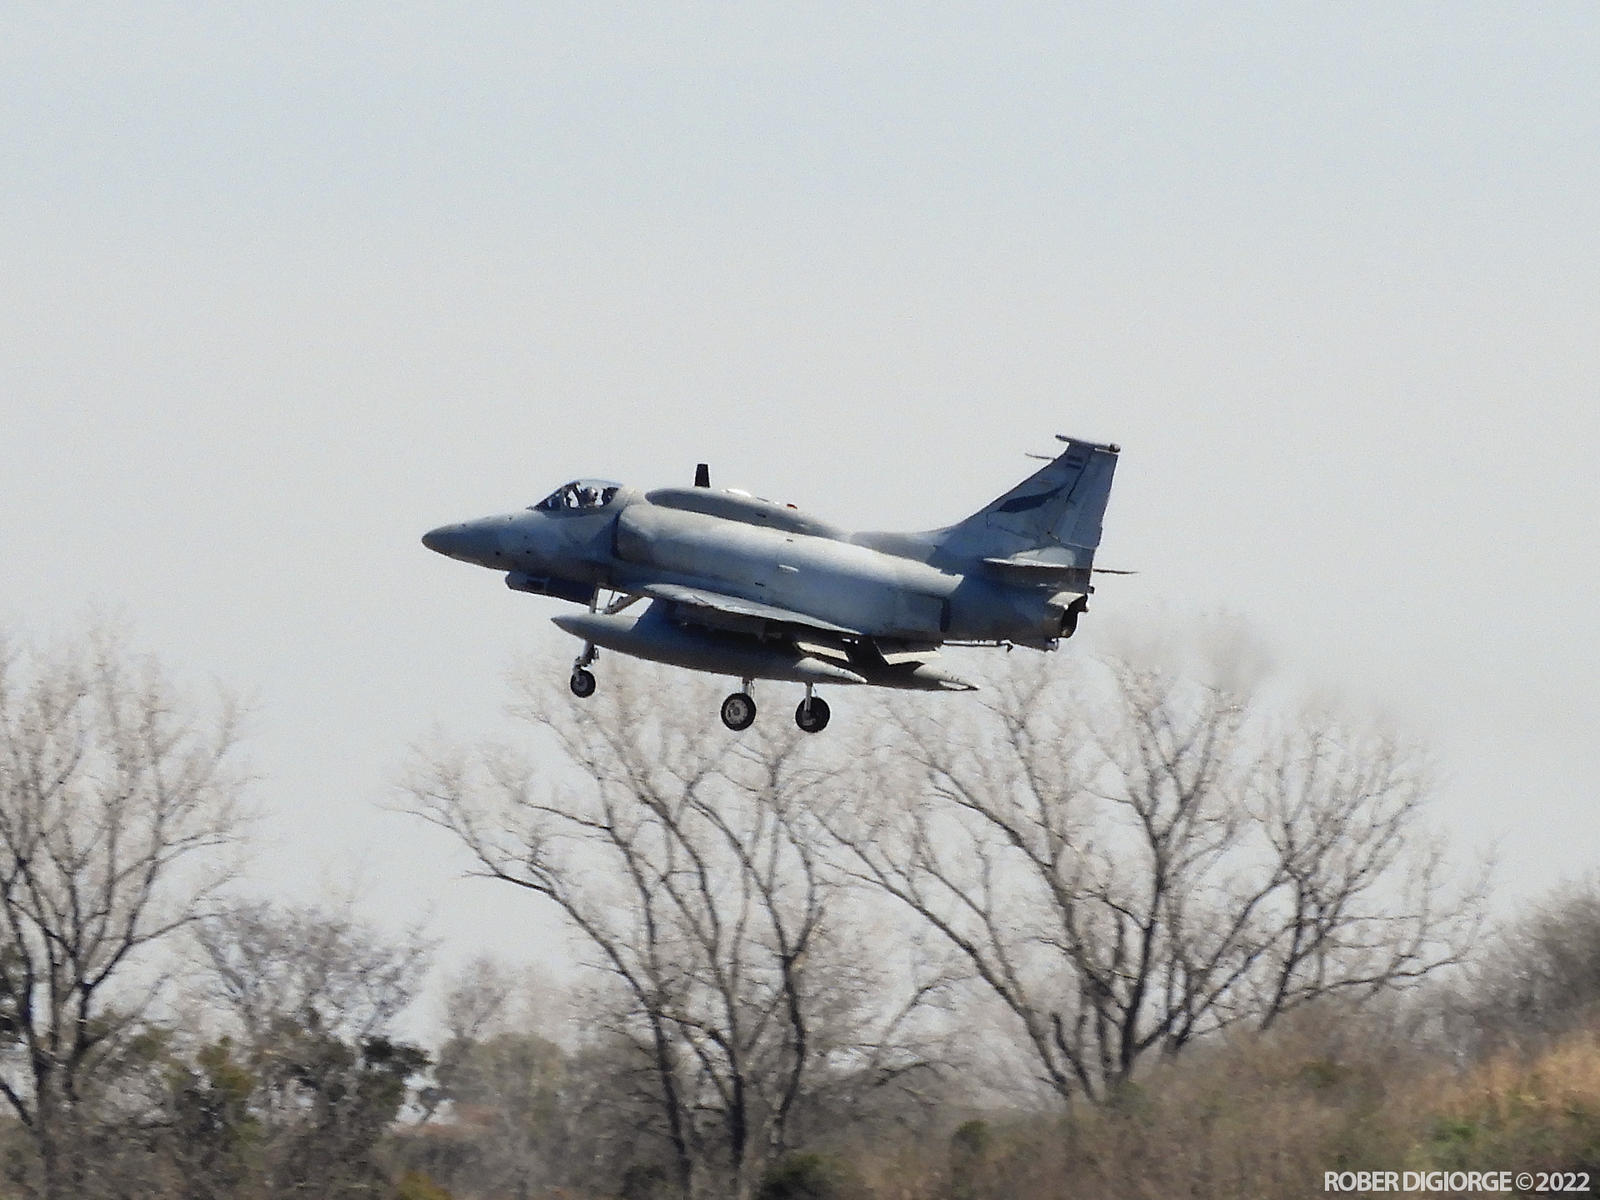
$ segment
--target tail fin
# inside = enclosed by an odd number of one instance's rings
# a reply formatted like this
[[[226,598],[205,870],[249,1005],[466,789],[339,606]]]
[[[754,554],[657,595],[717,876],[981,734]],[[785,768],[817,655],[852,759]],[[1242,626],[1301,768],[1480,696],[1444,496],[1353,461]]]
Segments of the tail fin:
[[[1067,567],[1089,568],[1101,538],[1102,522],[1120,449],[1117,445],[1087,442],[1060,436],[1068,448],[1048,465],[982,509],[949,529],[943,545],[956,553],[994,559],[1027,554],[1027,560]]]

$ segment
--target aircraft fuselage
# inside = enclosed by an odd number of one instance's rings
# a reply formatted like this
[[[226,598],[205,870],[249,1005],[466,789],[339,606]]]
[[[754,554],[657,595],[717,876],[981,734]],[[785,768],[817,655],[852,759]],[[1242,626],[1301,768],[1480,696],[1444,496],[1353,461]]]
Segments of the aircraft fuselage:
[[[954,525],[919,533],[850,533],[797,510],[740,493],[712,491],[699,476],[696,487],[639,491],[601,480],[573,480],[527,510],[439,527],[422,538],[431,550],[504,573],[508,587],[584,604],[586,611],[555,616],[553,622],[585,643],[569,681],[576,696],[588,696],[597,684],[588,667],[598,647],[694,669],[737,676],[747,687],[725,700],[721,718],[732,730],[746,729],[756,713],[747,683],[756,678],[798,681],[808,686],[795,721],[811,733],[828,724],[828,705],[811,690],[822,681],[922,689],[969,690],[971,686],[928,661],[945,642],[1025,644],[1048,650],[1074,630],[1092,589],[1088,583],[1119,450],[1116,446],[1062,438],[1068,448],[989,505]],[[601,609],[604,590],[617,597]]]
[[[702,587],[780,609],[802,612],[838,628],[895,640],[931,644],[949,641],[1044,641],[1062,636],[1062,611],[1046,586],[1011,584],[988,576],[982,562],[924,561],[919,553],[938,559],[937,548],[907,540],[908,553],[893,553],[849,540],[851,536],[782,506],[725,493],[706,495],[704,507],[718,501],[721,512],[696,511],[675,502],[690,489],[667,489],[647,495],[623,488],[611,503],[595,511],[519,512],[465,522],[431,531],[425,544],[451,557],[509,573],[513,587],[575,599],[596,587],[639,594],[654,586]]]

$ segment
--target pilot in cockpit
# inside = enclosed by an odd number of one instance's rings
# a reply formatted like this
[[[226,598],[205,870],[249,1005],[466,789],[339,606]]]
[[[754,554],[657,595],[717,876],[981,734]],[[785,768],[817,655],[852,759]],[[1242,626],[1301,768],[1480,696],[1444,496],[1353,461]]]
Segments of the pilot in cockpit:
[[[620,486],[601,480],[576,480],[563,485],[533,507],[537,511],[550,512],[570,511],[575,512],[603,508],[613,500]]]

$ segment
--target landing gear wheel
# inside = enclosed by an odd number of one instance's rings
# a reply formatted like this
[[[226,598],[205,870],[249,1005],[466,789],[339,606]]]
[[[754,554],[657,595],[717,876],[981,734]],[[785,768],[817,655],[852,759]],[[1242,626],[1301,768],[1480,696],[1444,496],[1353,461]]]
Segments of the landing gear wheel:
[[[737,692],[728,696],[722,703],[720,712],[721,720],[728,729],[735,731],[741,731],[750,727],[756,716],[756,705],[751,696],[744,692]]]
[[[797,725],[803,732],[814,733],[822,731],[828,723],[832,714],[828,705],[822,698],[810,697],[800,703],[796,710],[795,719]]]
[[[581,666],[573,670],[569,680],[569,688],[574,695],[579,698],[587,698],[595,693],[597,685],[596,680],[593,674]]]

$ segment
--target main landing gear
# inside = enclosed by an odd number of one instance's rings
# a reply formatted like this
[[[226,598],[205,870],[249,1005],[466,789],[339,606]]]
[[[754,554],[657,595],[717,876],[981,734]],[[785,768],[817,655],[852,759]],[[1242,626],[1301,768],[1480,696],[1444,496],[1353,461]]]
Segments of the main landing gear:
[[[826,727],[832,715],[827,702],[813,695],[812,685],[807,684],[805,697],[797,708],[795,714],[796,725],[803,731],[809,733],[818,733]]]
[[[750,692],[752,680],[743,678],[741,690],[728,695],[720,706],[720,719],[729,730],[740,732],[750,728],[757,716],[757,705]],[[831,715],[830,707],[824,700],[814,695],[812,685],[807,684],[805,697],[794,712],[797,727],[807,733],[818,733],[828,726]],[[586,700],[597,691],[597,679],[588,668],[599,655],[593,643],[586,643],[583,651],[574,662],[569,679],[569,688],[575,697]]]
[[[738,732],[749,728],[755,719],[757,711],[756,704],[747,689],[729,695],[723,702],[720,711],[721,720],[728,729]],[[750,687],[750,680],[745,680],[742,685],[746,689]]]
[[[727,728],[736,732],[748,729],[754,722],[758,707],[749,692],[751,681],[746,679],[741,682],[743,690],[731,694],[723,701],[720,712],[721,720]],[[830,708],[825,701],[813,695],[812,688],[808,683],[805,698],[796,709],[795,722],[801,730],[808,733],[821,732],[827,725],[831,716]]]

